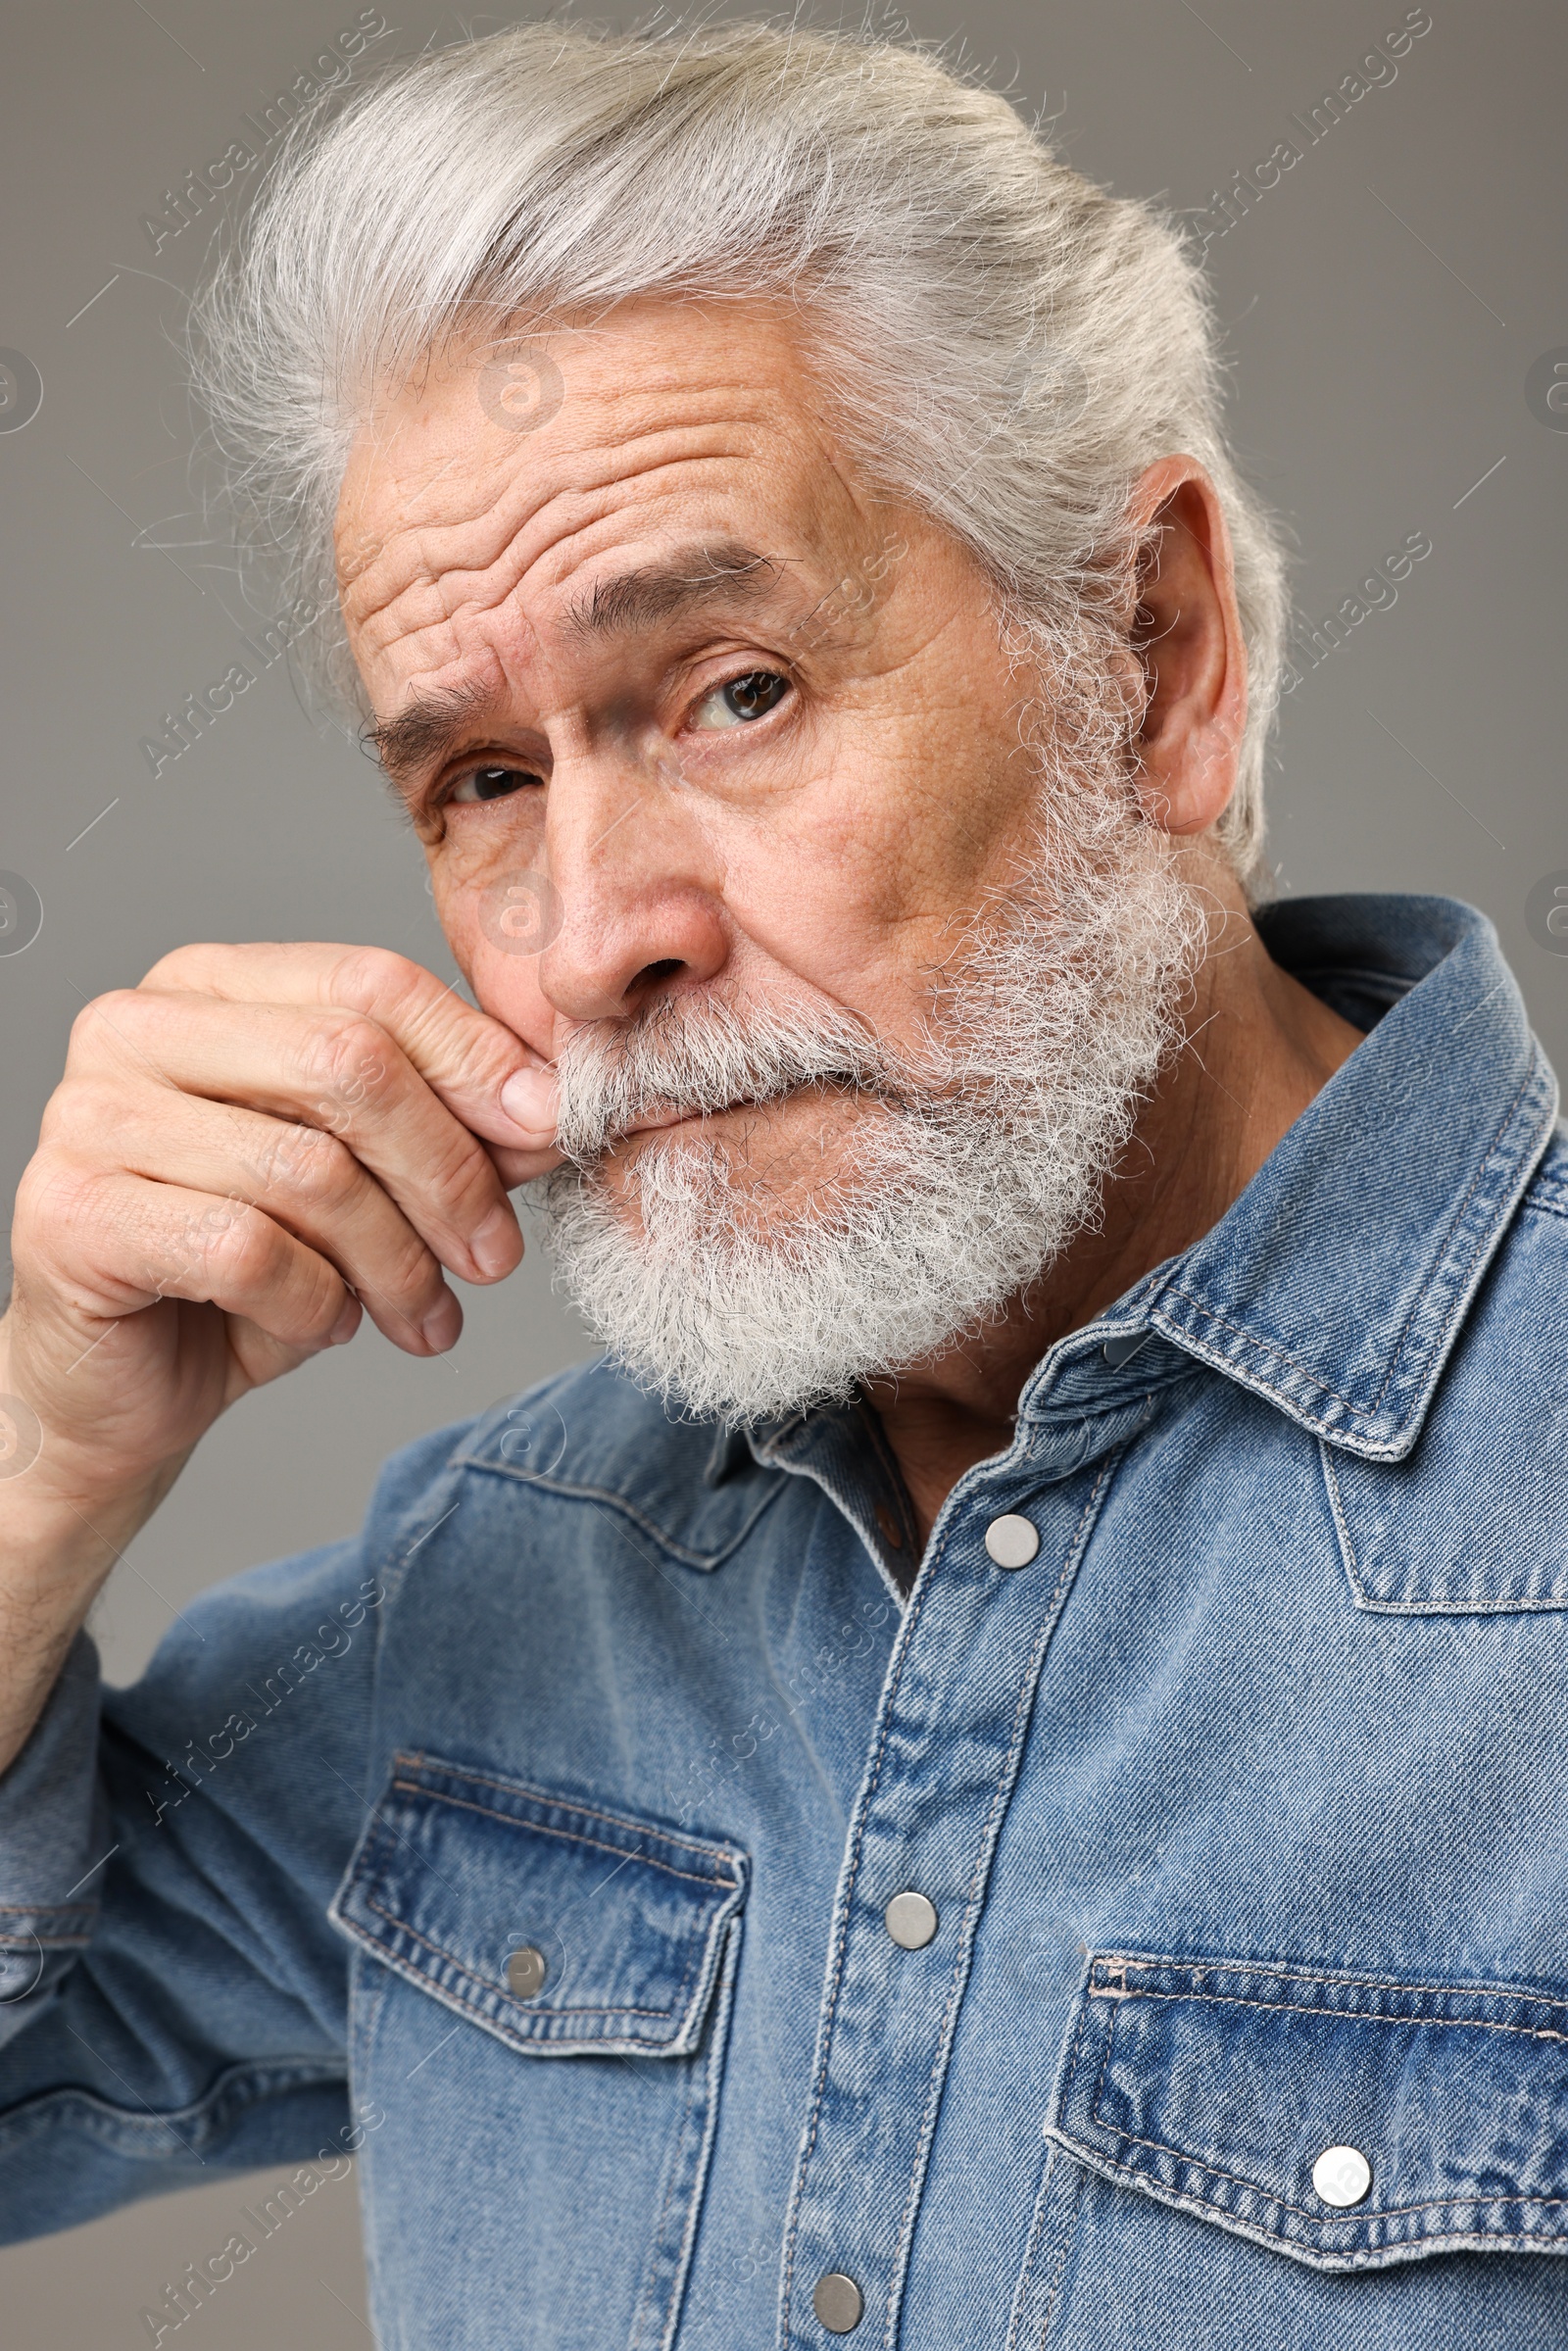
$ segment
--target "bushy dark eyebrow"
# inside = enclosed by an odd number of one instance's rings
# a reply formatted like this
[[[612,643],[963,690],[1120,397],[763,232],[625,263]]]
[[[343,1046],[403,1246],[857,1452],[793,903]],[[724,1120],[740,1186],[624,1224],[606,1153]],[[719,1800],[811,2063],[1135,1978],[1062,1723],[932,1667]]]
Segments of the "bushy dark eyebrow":
[[[754,601],[770,593],[783,573],[784,562],[731,540],[680,550],[661,561],[604,580],[569,605],[561,623],[563,633],[581,639],[635,634],[719,602]],[[368,728],[363,739],[396,788],[405,792],[501,706],[490,686],[475,684],[414,697],[400,712]]]
[[[397,791],[407,793],[418,777],[449,752],[485,714],[497,708],[497,698],[489,686],[475,684],[415,697],[400,712],[366,729],[363,739]]]
[[[563,624],[564,632],[580,637],[635,633],[711,603],[739,598],[750,601],[768,593],[784,570],[783,563],[731,540],[679,551],[660,563],[636,568],[600,583],[569,606]]]

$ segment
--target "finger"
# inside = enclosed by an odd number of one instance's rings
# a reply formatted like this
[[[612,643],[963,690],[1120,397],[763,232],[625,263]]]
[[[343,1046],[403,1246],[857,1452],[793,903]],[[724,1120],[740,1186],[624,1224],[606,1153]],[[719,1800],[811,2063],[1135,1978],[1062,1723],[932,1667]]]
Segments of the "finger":
[[[227,1342],[239,1373],[238,1394],[246,1394],[299,1367],[320,1349],[290,1347],[276,1340],[248,1318],[231,1312],[224,1318]],[[363,1319],[363,1309],[352,1298],[331,1334],[331,1346],[344,1345],[356,1335]]]
[[[320,1129],[270,1118],[245,1107],[217,1103],[169,1088],[86,1082],[65,1089],[51,1119],[51,1143],[87,1164],[111,1132],[117,1168],[148,1180],[187,1188],[256,1206],[335,1265],[384,1333],[401,1344],[409,1326],[427,1332],[435,1345],[452,1322],[453,1304],[435,1256],[345,1143]]]
[[[338,1325],[350,1329],[354,1301],[335,1267],[258,1209],[192,1189],[62,1162],[54,1170],[54,1210],[39,1263],[72,1297],[79,1313],[102,1320],[120,1319],[166,1298],[210,1303],[247,1320],[276,1345],[313,1353],[331,1344]],[[411,1330],[398,1340],[413,1354],[439,1351]]]
[[[440,1262],[471,1282],[495,1281],[513,1270],[522,1254],[522,1236],[485,1145],[443,1104],[385,1031],[364,1014],[335,1007],[307,1008],[128,991],[99,1000],[79,1017],[73,1035],[73,1076],[121,1094],[143,1092],[149,1085],[270,1113],[276,1119],[333,1134],[378,1180]]]
[[[204,945],[179,949],[152,968],[141,985],[149,990],[209,995],[226,1000],[339,1007],[367,1015],[391,1035],[416,1069],[465,1126],[492,1143],[527,1150],[553,1145],[556,1122],[554,1074],[540,1053],[498,1020],[466,1004],[450,985],[411,959],[384,950],[320,943],[260,944],[239,946]]]
[[[511,1190],[543,1176],[565,1163],[564,1153],[553,1148],[541,1151],[521,1151],[493,1145],[491,1154],[504,1185]]]

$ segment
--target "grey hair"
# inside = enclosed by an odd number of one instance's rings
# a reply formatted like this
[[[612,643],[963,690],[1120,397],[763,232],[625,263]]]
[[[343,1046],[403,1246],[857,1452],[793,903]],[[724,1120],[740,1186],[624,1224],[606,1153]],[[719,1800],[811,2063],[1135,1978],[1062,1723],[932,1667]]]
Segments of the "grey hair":
[[[1133,483],[1161,455],[1191,454],[1214,478],[1229,525],[1249,664],[1249,711],[1236,791],[1218,831],[1244,880],[1258,868],[1265,741],[1278,698],[1285,607],[1282,556],[1270,517],[1237,471],[1221,426],[1221,370],[1204,281],[1177,224],[1148,204],[1113,198],[1062,164],[1007,101],[916,45],[883,38],[738,21],[627,33],[533,23],[403,64],[293,125],[234,249],[199,295],[193,318],[196,380],[255,544],[283,557],[298,595],[334,612],[332,523],[350,440],[375,389],[411,381],[432,355],[645,295],[790,302],[848,450],[869,478],[956,533],[993,580],[1002,609],[1035,645],[1060,647],[1133,625],[1140,542],[1127,512]],[[325,657],[339,687],[350,683],[340,641]]]

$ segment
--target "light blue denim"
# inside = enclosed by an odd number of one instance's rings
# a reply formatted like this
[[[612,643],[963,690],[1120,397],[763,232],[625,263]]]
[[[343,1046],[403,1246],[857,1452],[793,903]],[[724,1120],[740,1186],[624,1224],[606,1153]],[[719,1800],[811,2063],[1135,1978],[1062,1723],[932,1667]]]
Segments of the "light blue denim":
[[[1542,2351],[1567,2343],[1568,1966],[1568,1143],[1554,1133],[1555,1088],[1486,920],[1444,901],[1346,898],[1280,905],[1264,918],[1271,953],[1369,1034],[1215,1229],[1045,1356],[1023,1393],[1014,1443],[956,1485],[917,1564],[906,1497],[874,1420],[857,1406],[742,1435],[678,1423],[604,1363],[568,1374],[391,1462],[362,1537],[210,1592],[132,1690],[101,1692],[86,1641],[0,1796],[9,2045],[0,2062],[0,2210],[13,2237],[245,2166],[320,2166],[359,2146],[376,2323],[387,2351],[822,2351],[815,2281],[845,2272],[863,2298],[857,2343],[928,2351]],[[1348,2208],[1318,2194],[1313,2166],[1335,2145],[1362,2153],[1372,2184]],[[929,1897],[939,1925],[921,1949],[894,1943],[883,1913],[903,1889]],[[983,1538],[1004,1512],[1038,1531],[1029,1565],[999,1567]]]

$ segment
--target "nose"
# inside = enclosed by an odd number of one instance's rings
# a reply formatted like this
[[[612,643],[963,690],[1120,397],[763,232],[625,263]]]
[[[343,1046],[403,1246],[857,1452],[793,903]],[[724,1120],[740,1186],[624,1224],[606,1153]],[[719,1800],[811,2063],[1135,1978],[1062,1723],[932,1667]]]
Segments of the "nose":
[[[717,861],[671,758],[645,760],[618,749],[586,751],[555,764],[548,790],[544,848],[560,912],[556,934],[539,958],[539,986],[556,1010],[573,1023],[630,1016],[653,996],[715,977],[730,952]]]

